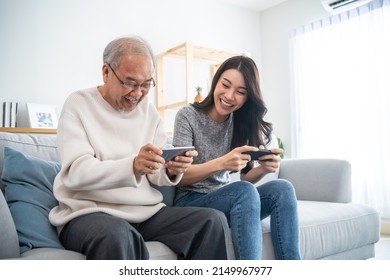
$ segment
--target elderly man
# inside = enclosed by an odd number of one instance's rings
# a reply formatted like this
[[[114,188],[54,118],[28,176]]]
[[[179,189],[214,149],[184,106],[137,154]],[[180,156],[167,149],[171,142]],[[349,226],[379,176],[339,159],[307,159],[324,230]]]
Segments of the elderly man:
[[[51,223],[58,228],[61,242],[65,248],[85,254],[88,259],[148,259],[149,255],[144,241],[161,241],[177,253],[179,259],[227,259],[227,237],[228,225],[223,213],[215,210],[202,208],[179,208],[166,206],[162,202],[162,194],[150,185],[176,185],[198,152],[191,151],[168,162],[163,160],[161,147],[166,143],[166,134],[156,109],[147,99],[148,90],[154,86],[153,73],[155,67],[154,56],[150,47],[143,39],[136,37],[123,37],[110,42],[104,50],[102,72],[104,84],[75,92],[69,96],[63,107],[58,127],[58,144],[62,167],[54,182],[54,193],[59,202],[59,206],[53,208],[49,215]]]

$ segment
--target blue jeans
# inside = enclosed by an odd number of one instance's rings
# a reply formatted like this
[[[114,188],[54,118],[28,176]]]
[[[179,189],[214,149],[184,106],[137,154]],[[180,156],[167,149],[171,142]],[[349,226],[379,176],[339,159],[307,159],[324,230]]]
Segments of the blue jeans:
[[[252,260],[261,259],[262,255],[262,235],[261,220],[269,216],[271,221],[271,235],[275,252],[276,259],[300,259],[299,246],[299,233],[297,209],[297,202],[294,189],[291,183],[285,180],[278,179],[266,183],[258,187],[246,181],[240,181],[231,183],[210,193],[206,194],[189,191],[184,194],[178,196],[175,202],[175,206],[193,206],[214,208],[221,211],[226,215],[231,231],[236,258],[244,260]]]

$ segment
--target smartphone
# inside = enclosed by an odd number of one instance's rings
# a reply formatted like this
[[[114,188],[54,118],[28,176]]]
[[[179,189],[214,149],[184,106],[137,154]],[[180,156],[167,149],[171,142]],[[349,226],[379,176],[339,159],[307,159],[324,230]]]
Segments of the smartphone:
[[[194,150],[196,148],[193,146],[185,146],[183,147],[164,148],[163,151],[163,155],[162,155],[166,162],[172,160],[174,157],[184,155],[186,151]]]
[[[257,151],[251,151],[243,152],[243,154],[249,154],[251,156],[251,160],[258,160],[259,157],[266,155],[273,154],[277,155],[277,153],[273,153],[271,150],[265,149],[261,149]]]

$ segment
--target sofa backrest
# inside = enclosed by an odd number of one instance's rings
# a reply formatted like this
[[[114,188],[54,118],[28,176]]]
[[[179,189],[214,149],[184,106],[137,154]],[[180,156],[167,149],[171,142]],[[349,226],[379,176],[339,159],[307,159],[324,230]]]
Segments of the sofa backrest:
[[[45,160],[49,160],[58,162],[56,135],[54,134],[28,134],[14,133],[0,132],[0,177],[1,178],[3,169],[4,147],[10,147],[15,149],[25,154],[37,157]],[[163,202],[169,206],[172,206],[175,193],[175,187],[166,186],[162,187],[154,187],[162,193],[164,197]],[[4,185],[1,179],[0,180],[0,187],[1,191],[4,191]]]
[[[57,150],[56,135],[52,134],[32,134],[14,133],[0,132],[0,178],[1,178],[3,169],[4,151],[4,147],[10,147],[15,149],[25,154],[37,157],[45,160],[58,161]],[[0,179],[0,188],[3,192],[4,188],[3,183]]]

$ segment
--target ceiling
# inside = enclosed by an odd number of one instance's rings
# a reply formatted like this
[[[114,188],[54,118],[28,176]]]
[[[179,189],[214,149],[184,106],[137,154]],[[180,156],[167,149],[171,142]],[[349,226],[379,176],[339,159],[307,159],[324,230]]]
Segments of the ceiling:
[[[235,5],[245,8],[258,11],[261,11],[281,3],[286,1],[288,0],[222,0],[222,1],[234,4]]]

